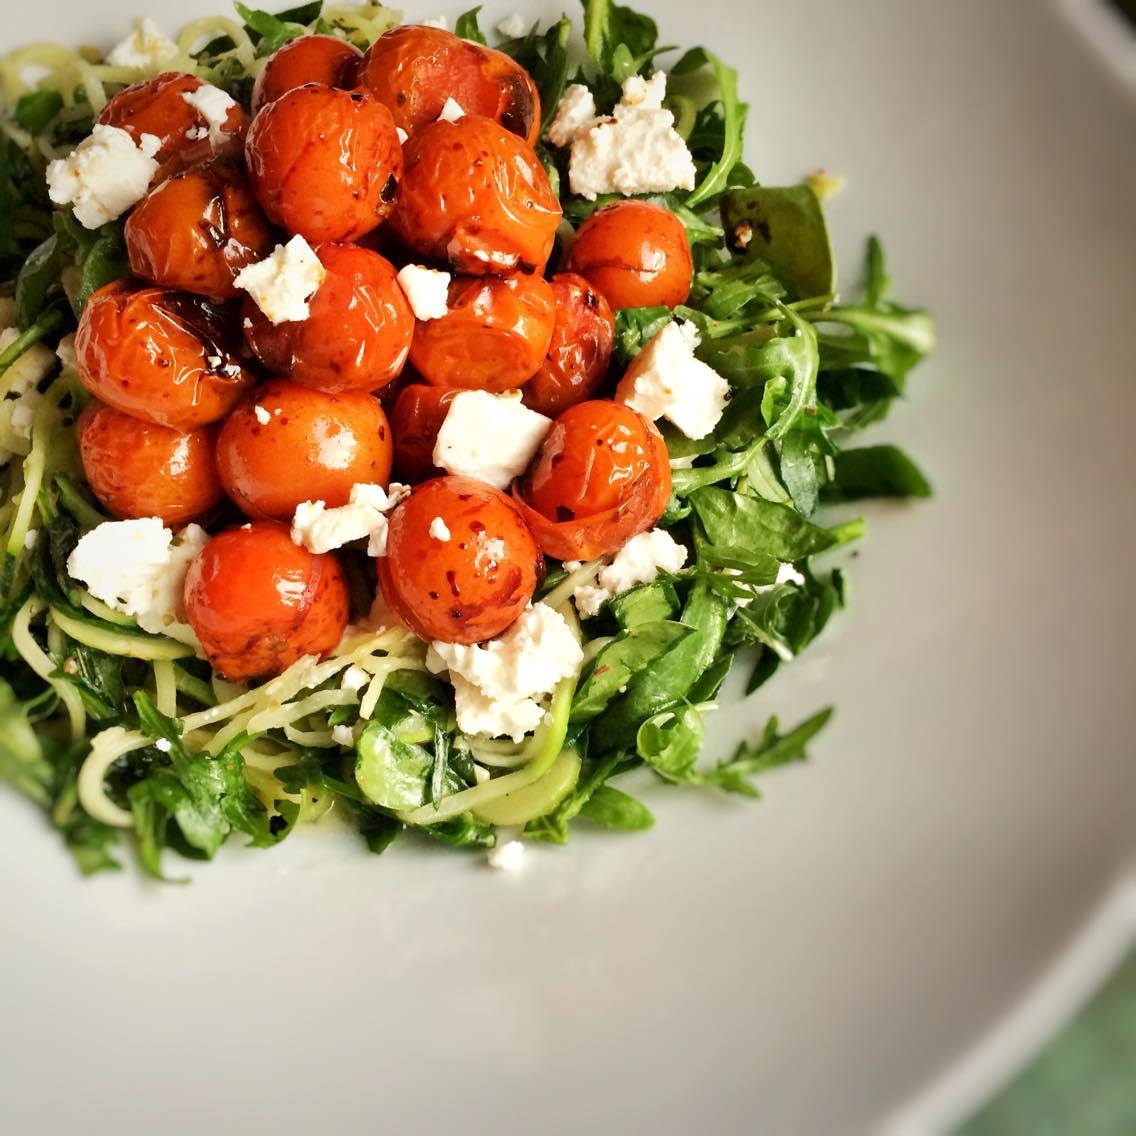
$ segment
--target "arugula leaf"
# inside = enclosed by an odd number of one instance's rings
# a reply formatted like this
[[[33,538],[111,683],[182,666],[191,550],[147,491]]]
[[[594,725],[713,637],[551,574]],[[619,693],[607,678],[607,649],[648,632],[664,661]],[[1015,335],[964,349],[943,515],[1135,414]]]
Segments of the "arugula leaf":
[[[676,711],[664,711],[649,718],[641,725],[636,735],[636,752],[657,773],[668,780],[678,782],[694,780],[694,769],[704,741],[704,724],[702,714],[693,706],[685,706]]]
[[[709,583],[699,579],[692,588],[683,609],[681,624],[691,632],[679,639],[648,665],[637,667],[626,684],[626,692],[617,697],[593,726],[592,740],[601,751],[620,749],[633,744],[638,729],[645,720],[681,702],[717,656],[728,624],[729,601],[717,593]]]
[[[580,808],[580,815],[606,828],[627,832],[648,830],[654,826],[654,817],[644,804],[633,797],[609,785],[599,785]]]
[[[690,499],[709,545],[748,550],[787,563],[795,563],[811,555],[860,536],[863,522],[853,522],[830,529],[820,528],[804,518],[793,508],[750,495],[707,486],[690,495]]]
[[[793,762],[807,760],[806,746],[827,724],[833,713],[833,708],[828,706],[784,735],[778,734],[779,724],[777,717],[771,717],[758,744],[741,744],[732,757],[700,777],[703,782],[713,784],[725,790],[754,798],[761,796],[749,781],[750,777]]]
[[[63,107],[63,97],[58,91],[46,89],[29,92],[20,97],[16,103],[12,113],[18,125],[31,134],[42,133]]]
[[[4,741],[0,746],[0,778],[7,781],[38,804],[44,806],[50,805],[55,779],[54,770],[45,757],[23,704],[7,681],[0,676],[0,737]]]
[[[355,774],[359,787],[370,802],[397,811],[414,809],[427,801],[427,778],[435,761],[423,747],[405,742],[388,726],[373,720],[358,740]]]
[[[572,705],[571,722],[576,726],[597,718],[635,677],[693,634],[693,630],[678,623],[660,621],[635,625],[619,634],[599,652],[577,689]]]
[[[568,44],[572,31],[572,23],[565,15],[542,33],[534,31],[522,38],[505,42],[500,49],[505,51],[528,71],[537,87],[542,110],[542,132],[552,121],[564,90],[574,69],[568,50]]]
[[[460,38],[483,45],[487,45],[487,41],[480,29],[479,25],[478,16],[481,10],[481,4],[461,14],[457,19],[454,28],[455,34]]]
[[[731,174],[741,157],[745,123],[748,107],[737,98],[737,71],[707,51],[705,55],[717,81],[721,121],[721,146],[717,157],[699,184],[687,199],[686,205],[692,208],[713,198],[727,188]]]
[[[236,0],[235,7],[257,49],[257,56],[263,58],[272,54],[286,43],[309,32],[306,26],[318,17],[323,5],[306,5],[301,8],[274,15],[259,9],[252,9]],[[295,16],[306,16],[313,12],[309,19],[296,20]]]
[[[22,328],[30,327],[45,307],[49,293],[58,288],[61,256],[58,236],[53,233],[30,253],[16,278],[15,295],[18,322]]]
[[[658,30],[655,21],[648,16],[609,0],[582,0],[585,14],[584,31],[585,46],[589,55],[604,76],[613,76],[618,48],[623,46],[625,62],[622,70],[626,71],[627,61],[634,60],[646,61],[650,59],[657,43]]]
[[[879,445],[856,449],[842,450],[835,455],[835,474],[832,482],[823,493],[827,501],[849,501],[869,497],[926,498],[932,495],[931,485],[912,460],[900,449],[891,445]]]
[[[723,224],[731,246],[766,262],[780,281],[785,284],[796,299],[825,296],[836,292],[836,273],[831,241],[820,200],[808,184],[787,187],[756,186],[725,192],[721,204]]]
[[[617,595],[608,602],[609,610],[624,631],[652,623],[671,620],[678,613],[679,603],[674,586],[669,581],[657,580],[651,583],[632,588]]]
[[[659,307],[619,309],[615,314],[614,358],[620,367],[625,367],[640,352],[647,342],[672,320],[673,315],[669,308]]]

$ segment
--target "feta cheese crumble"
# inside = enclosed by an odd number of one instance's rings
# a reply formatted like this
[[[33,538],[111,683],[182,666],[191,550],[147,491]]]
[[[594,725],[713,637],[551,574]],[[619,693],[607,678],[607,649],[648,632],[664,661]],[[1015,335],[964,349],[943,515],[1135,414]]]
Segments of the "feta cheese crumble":
[[[444,30],[448,30],[448,22],[445,17],[439,16],[424,19],[419,22],[419,26]]]
[[[103,522],[81,538],[67,561],[68,575],[84,584],[91,595],[119,612],[134,617],[143,630],[156,634],[166,633],[173,624],[182,622],[184,617],[182,592],[187,568],[209,540],[209,535],[199,526],[192,523],[175,536],[157,517]]]
[[[552,424],[550,419],[524,406],[517,391],[497,396],[484,391],[463,390],[454,397],[439,431],[433,454],[434,464],[450,473],[473,477],[503,490],[527,468]]]
[[[673,321],[663,327],[643,348],[631,362],[617,388],[616,398],[653,421],[665,417],[690,439],[700,439],[709,434],[720,420],[729,399],[729,383],[708,365],[696,358],[694,352],[700,341],[695,325],[689,322]]]
[[[451,279],[451,273],[415,264],[408,264],[397,273],[398,282],[417,320],[426,321],[444,317],[448,310],[448,292]]]
[[[204,84],[194,90],[182,94],[182,99],[201,115],[205,122],[211,142],[214,147],[226,139],[225,127],[231,111],[238,105],[234,99],[221,89],[210,84]]]
[[[359,483],[352,487],[347,505],[330,508],[321,500],[303,502],[295,510],[291,531],[292,541],[316,554],[330,552],[356,540],[368,539],[367,554],[373,557],[385,556],[388,524],[386,515],[410,493],[409,487],[393,482],[387,491],[377,484]]]
[[[511,39],[520,37],[525,35],[528,29],[528,25],[524,17],[518,13],[511,13],[497,23],[496,30],[502,37]]]
[[[559,612],[544,603],[538,603],[527,608],[508,631],[483,646],[432,642],[427,657],[427,665],[435,674],[447,669],[455,692],[455,704],[459,729],[468,735],[507,736],[518,742],[539,726],[546,712],[539,699],[550,693],[561,680],[577,672],[583,663],[583,651],[570,625]]]
[[[512,873],[518,872],[523,868],[525,847],[522,841],[511,837],[506,838],[502,830],[498,830],[497,842],[487,853],[487,862],[491,868]]]
[[[275,325],[287,322],[306,320],[310,314],[309,302],[326,278],[326,270],[303,236],[295,235],[284,245],[277,245],[272,253],[265,259],[245,267],[234,280],[235,286],[249,294],[263,314]]]
[[[134,31],[111,49],[105,60],[112,66],[138,69],[159,69],[161,65],[179,54],[178,45],[166,36],[151,18],[145,17],[135,21]]]
[[[371,677],[367,671],[355,664],[351,664],[343,673],[341,687],[349,692],[357,693],[370,683]]]
[[[682,137],[674,128],[674,114],[662,106],[666,85],[666,73],[656,71],[649,81],[635,74],[624,81],[622,99],[614,108],[611,116],[582,123],[570,136],[569,180],[572,191],[590,200],[607,193],[631,195],[695,188],[696,174],[693,158]],[[556,137],[566,137],[571,119],[567,117]]]
[[[401,145],[405,145],[409,138],[408,134],[402,127],[396,127],[396,134]]]
[[[160,140],[151,134],[143,134],[138,145],[127,131],[110,125],[95,124],[90,135],[82,141],[68,157],[54,160],[47,165],[46,178],[50,198],[56,205],[71,205],[75,216],[85,228],[95,229],[117,218],[138,203],[146,194],[159,165],[155,157],[160,148]]]
[[[160,752],[169,753],[172,749],[172,744],[168,738],[158,738],[154,740],[153,746]]]
[[[447,97],[438,117],[438,121],[454,122],[465,117],[465,111],[458,102],[451,97]]]
[[[596,586],[582,586],[575,589],[574,599],[581,616],[593,617],[607,600],[633,587],[653,581],[660,571],[679,572],[686,562],[687,550],[662,529],[655,529],[637,535],[627,542],[611,563],[600,571]]]
[[[254,415],[258,423],[262,425],[268,425],[272,419],[272,415],[267,409],[257,403],[254,407]]]
[[[355,745],[354,729],[350,726],[345,724],[341,724],[333,727],[331,732],[332,740],[338,745],[353,749]]]
[[[556,113],[546,132],[546,136],[549,142],[558,147],[569,146],[577,132],[583,128],[594,124],[596,120],[596,105],[590,89],[582,84],[570,84],[565,89],[557,106]]]
[[[429,528],[429,533],[430,537],[441,542],[448,542],[451,538],[451,533],[442,516],[435,516],[431,522]]]

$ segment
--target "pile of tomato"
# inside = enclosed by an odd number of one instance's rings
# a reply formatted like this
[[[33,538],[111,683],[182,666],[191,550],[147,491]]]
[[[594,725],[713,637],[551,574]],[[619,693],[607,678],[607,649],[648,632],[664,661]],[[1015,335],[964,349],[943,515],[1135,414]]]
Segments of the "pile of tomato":
[[[288,526],[297,505],[310,499],[343,506],[356,482],[389,484],[393,471],[415,488],[389,516],[388,552],[376,569],[385,600],[423,638],[470,643],[496,636],[514,621],[544,577],[544,555],[577,560],[608,554],[659,519],[671,490],[666,447],[654,425],[622,404],[597,396],[609,381],[616,309],[685,301],[691,282],[691,253],[682,224],[665,209],[633,199],[598,209],[578,230],[564,272],[551,271],[561,205],[533,148],[541,126],[540,96],[529,74],[506,55],[433,28],[406,25],[384,35],[365,54],[333,36],[309,35],[290,42],[269,59],[254,88],[251,119],[239,105],[212,132],[186,95],[202,85],[196,76],[167,73],[123,90],[108,102],[98,121],[161,140],[155,183],[127,220],[125,232],[133,278],[101,289],[88,302],[75,340],[79,372],[93,399],[77,424],[83,465],[95,496],[118,518],[157,516],[173,527],[198,520],[217,532],[191,567],[186,581],[185,611],[214,667],[234,680],[276,673],[301,655],[332,650],[349,620],[348,579],[335,553],[315,555],[291,541]],[[520,391],[525,404],[555,420],[534,462],[508,493],[434,468],[434,441],[455,391]],[[233,284],[239,272],[297,233],[312,245],[326,273],[306,320],[273,324]],[[396,278],[397,265],[430,264],[453,272],[445,317],[417,322]],[[464,118],[439,119],[447,97],[461,105]],[[451,539],[429,535],[440,516]]]

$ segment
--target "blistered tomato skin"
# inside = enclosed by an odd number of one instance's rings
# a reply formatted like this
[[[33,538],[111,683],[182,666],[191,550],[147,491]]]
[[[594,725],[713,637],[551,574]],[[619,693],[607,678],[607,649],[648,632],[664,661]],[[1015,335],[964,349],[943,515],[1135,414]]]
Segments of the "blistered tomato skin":
[[[242,366],[225,313],[204,299],[188,294],[115,282],[95,292],[81,314],[75,343],[77,368],[85,388],[103,402],[135,417],[179,430],[191,430],[224,417],[253,383],[253,376]]]
[[[632,537],[650,528],[664,512],[671,489],[671,476],[666,444],[653,424],[625,405],[601,399],[577,404],[561,414],[546,437],[527,475],[513,490],[544,552],[560,559],[584,560],[614,553]]]
[[[689,241],[683,223],[665,208],[645,201],[625,200],[602,207],[585,220],[577,232],[569,257],[569,269],[585,278],[604,295],[613,309],[656,306],[675,307],[688,299],[693,276],[693,264]]]
[[[458,278],[451,283],[446,316],[417,324],[410,354],[413,367],[432,385],[499,392],[519,387],[534,375],[546,357],[553,332],[556,308],[552,287],[541,277],[516,273],[504,278],[490,277]]]
[[[403,171],[402,151],[390,111],[365,91],[349,92],[314,83],[297,87],[259,109],[246,138],[246,158],[251,180],[262,206],[269,218],[293,234],[301,234],[312,244],[325,241],[351,241],[372,231],[393,209]]]
[[[314,34],[299,37],[283,45],[268,60],[256,80],[253,91],[252,104],[254,113],[267,103],[274,101],[292,89],[313,82],[336,88],[349,89],[355,85],[363,55],[359,49],[335,36]]]
[[[259,523],[224,532],[212,538],[188,568],[184,594],[187,617],[213,667],[222,677],[236,682],[277,675],[304,655],[323,656],[336,647],[345,630],[349,612],[349,594],[343,570],[333,554],[315,555],[291,541],[288,526],[272,523]]]
[[[95,496],[114,517],[125,519],[159,516],[167,526],[179,527],[204,517],[224,498],[217,469],[216,454],[217,426],[210,425],[185,433],[137,419],[94,401],[84,409],[76,426],[84,474]]]
[[[508,628],[526,607],[544,574],[543,557],[517,506],[504,493],[468,477],[445,476],[422,483],[389,516],[387,555],[377,561],[384,600],[415,633],[424,639],[470,644],[494,637]],[[431,523],[440,516],[450,533],[450,540],[440,541],[430,534]]]
[[[614,339],[614,319],[610,306],[602,294],[581,277],[571,273],[565,273],[553,277],[550,283],[555,299],[555,322],[547,355],[539,370],[523,387],[523,402],[530,408],[553,419],[570,406],[592,397],[602,384],[610,362]]]
[[[220,300],[236,297],[235,276],[247,265],[263,258],[273,249],[273,234],[243,173],[228,163],[210,160],[164,180],[141,201],[126,221],[125,234],[131,269],[135,275],[154,284],[184,290]]]
[[[453,98],[467,114],[492,118],[512,133],[534,146],[539,136],[541,109],[537,88],[527,71],[503,53],[462,39],[446,30],[408,24],[385,33],[368,50],[359,74],[359,82],[390,108],[398,126],[412,136],[419,128],[437,120],[447,98]]]
[[[389,484],[392,461],[391,435],[386,416],[378,400],[365,393],[326,394],[281,379],[265,383],[235,409],[223,425],[218,441],[218,466],[226,493],[252,519],[290,520],[298,503],[322,499],[329,508],[346,504],[352,486],[359,483]]]
[[[449,410],[449,405],[458,391],[453,388],[444,388],[417,383],[405,386],[398,396],[391,413],[390,419],[394,442],[394,464],[400,480],[412,484],[443,473],[434,463],[433,455],[439,431]]]
[[[223,128],[224,137],[216,145],[210,138],[208,120],[183,97],[206,85],[202,79],[188,74],[168,72],[127,87],[111,98],[97,117],[97,122],[126,130],[138,144],[143,134],[153,135],[161,142],[156,158],[160,164],[159,179],[213,155],[236,158],[240,155],[249,118],[237,103],[230,110]]]
[[[421,127],[405,146],[405,170],[397,206],[389,224],[405,245],[423,257],[449,264],[454,270],[467,275],[501,275],[517,270],[527,272],[542,271],[552,251],[562,208],[543,167],[531,147],[490,118],[468,115],[454,122],[440,121]]]
[[[268,369],[304,385],[332,393],[351,391],[375,391],[389,384],[401,371],[409,354],[415,321],[392,264],[379,254],[356,246],[325,242],[314,250],[328,273],[309,304],[309,319],[273,325],[249,299],[244,304],[242,324],[247,345]]]

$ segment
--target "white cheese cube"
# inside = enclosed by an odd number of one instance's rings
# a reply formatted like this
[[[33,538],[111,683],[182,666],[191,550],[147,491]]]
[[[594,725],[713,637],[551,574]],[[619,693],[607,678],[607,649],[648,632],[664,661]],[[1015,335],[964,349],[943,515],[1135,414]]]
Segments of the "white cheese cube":
[[[184,619],[183,590],[186,570],[208,541],[208,534],[199,525],[189,525],[175,537],[158,517],[105,522],[82,536],[68,560],[66,569],[73,578],[85,584],[90,594],[116,610],[135,618],[142,629],[159,635]]]
[[[504,38],[512,39],[524,36],[528,30],[528,24],[523,16],[518,13],[511,13],[496,24],[496,31]]]
[[[105,60],[112,66],[150,70],[157,70],[166,62],[179,54],[178,45],[166,36],[151,18],[145,17],[135,21],[134,31],[111,49]]]
[[[465,117],[465,111],[457,101],[448,96],[438,117],[438,121],[455,122],[464,117]]]
[[[442,516],[435,516],[431,522],[428,530],[431,538],[443,542],[448,542],[451,538],[451,533]]]
[[[448,312],[448,292],[451,279],[451,273],[414,264],[410,264],[402,268],[397,275],[398,282],[408,301],[417,320],[426,321],[443,317]]]
[[[701,339],[693,323],[671,322],[666,325],[648,342],[631,362],[617,388],[616,397],[651,420],[666,418],[691,439],[700,439],[709,434],[720,420],[729,399],[729,384],[725,379],[693,354]]]
[[[596,106],[591,90],[582,84],[571,84],[566,87],[557,106],[556,113],[546,132],[546,136],[549,142],[558,147],[568,146],[579,130],[594,123],[596,116]]]
[[[637,535],[627,542],[609,565],[600,570],[596,586],[581,586],[574,591],[574,600],[581,615],[593,617],[607,600],[635,586],[653,581],[660,571],[679,572],[686,562],[687,550],[662,529],[655,529]]]
[[[386,515],[409,493],[409,488],[398,483],[392,483],[388,491],[378,484],[358,483],[351,488],[347,505],[330,508],[321,500],[302,502],[295,511],[291,531],[292,541],[316,554],[328,553],[356,540],[368,539],[368,554],[372,556],[385,555],[388,524]]]
[[[194,90],[182,94],[182,99],[201,115],[213,146],[216,147],[227,138],[225,127],[231,111],[238,105],[228,94],[217,87],[209,84],[204,84]]]
[[[516,393],[495,395],[482,391],[461,391],[452,400],[438,435],[433,455],[434,464],[450,473],[473,477],[503,490],[527,468],[552,424],[550,419],[525,407]]]
[[[648,81],[634,75],[623,83],[623,100],[616,105],[610,118],[598,119],[577,129],[572,137],[569,166],[569,180],[572,191],[590,200],[605,192],[632,195],[694,188],[696,175],[693,159],[683,139],[674,128],[674,114],[661,106],[666,80],[664,73],[658,72]]]
[[[83,140],[68,157],[52,161],[47,166],[46,177],[50,199],[57,205],[72,205],[75,216],[85,228],[95,229],[122,215],[145,196],[158,167],[154,156],[160,148],[160,141],[152,135],[143,134],[138,145],[127,131],[111,125],[95,124],[90,136]]]
[[[435,673],[448,669],[455,692],[455,704],[459,728],[468,735],[509,736],[517,741],[540,725],[545,712],[540,699],[551,692],[561,680],[577,672],[583,664],[583,651],[571,627],[559,612],[545,604],[538,603],[527,608],[508,631],[483,646],[433,642],[426,663]]]
[[[297,234],[285,245],[277,245],[272,253],[265,259],[245,267],[234,280],[235,286],[249,294],[263,314],[274,324],[306,320],[310,314],[309,302],[319,288],[326,276],[326,271],[319,259],[303,237]]]

